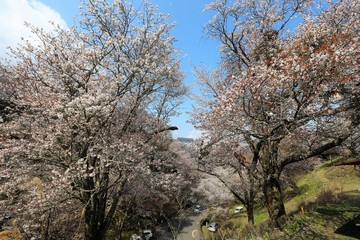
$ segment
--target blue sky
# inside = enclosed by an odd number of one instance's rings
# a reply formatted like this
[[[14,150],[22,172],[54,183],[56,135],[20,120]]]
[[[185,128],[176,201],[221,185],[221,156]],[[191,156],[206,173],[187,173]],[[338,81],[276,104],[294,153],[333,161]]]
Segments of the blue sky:
[[[210,3],[210,0],[148,0],[158,7],[160,12],[171,14],[173,16],[171,21],[177,23],[172,33],[177,40],[175,47],[182,51],[181,58],[182,64],[181,68],[185,72],[186,76],[185,83],[191,86],[194,82],[193,67],[202,64],[207,68],[214,68],[218,58],[218,44],[211,40],[206,38],[204,32],[203,27],[211,17],[210,13],[203,13],[202,11],[206,4]],[[74,18],[79,12],[80,0],[0,0],[0,57],[5,57],[4,53],[8,45],[16,46],[16,43],[19,42],[21,37],[26,37],[32,35],[23,27],[23,22],[27,21],[37,26],[45,28],[51,28],[47,22],[51,20],[59,24],[64,27],[74,25]],[[199,131],[195,129],[192,125],[187,123],[189,116],[186,112],[190,112],[194,103],[188,99],[181,107],[180,112],[180,116],[173,118],[171,124],[177,126],[179,130],[173,132],[173,137],[199,137]]]

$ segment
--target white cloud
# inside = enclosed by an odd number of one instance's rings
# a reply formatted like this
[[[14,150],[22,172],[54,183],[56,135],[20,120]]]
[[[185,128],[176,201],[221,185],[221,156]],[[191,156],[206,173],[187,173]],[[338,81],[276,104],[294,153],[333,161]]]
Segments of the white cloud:
[[[24,24],[25,21],[33,25],[50,31],[54,27],[48,22],[51,21],[59,25],[64,28],[68,28],[65,21],[58,12],[45,5],[39,1],[35,0],[0,0],[1,4],[0,11],[0,57],[3,58],[7,56],[5,53],[8,46],[15,47],[21,42],[21,38],[30,39],[32,34],[29,28],[25,27]]]

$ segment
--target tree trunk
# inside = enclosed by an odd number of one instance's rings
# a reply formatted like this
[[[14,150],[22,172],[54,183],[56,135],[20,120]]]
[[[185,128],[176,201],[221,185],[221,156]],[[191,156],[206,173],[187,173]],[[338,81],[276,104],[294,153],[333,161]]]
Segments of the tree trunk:
[[[248,194],[245,199],[246,200],[247,210],[248,223],[250,224],[254,224],[254,210],[255,200],[257,193],[255,181],[254,174],[256,167],[256,162],[254,162],[254,165],[248,168],[248,176],[250,179],[250,188]]]
[[[101,240],[105,239],[106,234],[109,228],[111,222],[116,210],[120,197],[120,192],[116,192],[112,197],[111,205],[106,209],[106,203],[108,198],[106,194],[100,194],[100,196],[94,194],[90,202],[85,209],[85,222],[86,226],[85,231],[85,240]],[[122,188],[125,181],[119,186]]]
[[[253,176],[250,180],[251,186],[247,193],[245,195],[245,204],[248,221],[248,224],[254,224],[254,213],[255,199],[257,192],[254,188],[255,186],[255,182]]]
[[[283,196],[279,180],[279,177],[275,175],[271,175],[264,179],[263,187],[263,191],[265,199],[265,202],[270,219],[275,225],[277,227],[281,229],[281,224],[279,220],[284,216],[286,215],[285,207],[284,204],[283,200]]]
[[[245,206],[248,219],[248,223],[253,224],[254,224],[254,214],[255,196],[255,192],[244,190],[248,192],[246,192],[244,198],[240,196],[237,192],[232,189],[228,187],[228,188],[235,198],[241,202]]]
[[[102,225],[103,219],[100,219],[100,216],[96,202],[98,202],[93,200],[93,202],[88,204],[85,209],[85,226],[86,224],[85,231],[85,240],[100,240],[104,239],[104,229],[102,229]]]
[[[249,202],[245,207],[246,207],[248,222],[250,224],[254,224],[254,204],[253,202]]]
[[[279,141],[268,141],[264,146],[262,150],[262,156],[261,162],[263,170],[263,192],[265,200],[265,204],[271,221],[275,226],[281,229],[281,224],[279,221],[282,217],[286,215],[283,195],[280,183],[280,177],[281,169],[279,163],[278,155],[279,147]]]
[[[114,213],[115,212],[111,211],[111,207],[107,214],[106,213],[106,209],[101,206],[105,203],[106,199],[96,199],[98,200],[94,203],[89,204],[89,207],[86,207],[85,212],[85,225],[86,223],[85,232],[85,240],[101,240],[105,239],[106,234],[109,227],[109,222],[108,224],[107,217],[111,220]],[[117,203],[118,202],[113,202],[112,205]],[[106,218],[104,217],[106,214]]]

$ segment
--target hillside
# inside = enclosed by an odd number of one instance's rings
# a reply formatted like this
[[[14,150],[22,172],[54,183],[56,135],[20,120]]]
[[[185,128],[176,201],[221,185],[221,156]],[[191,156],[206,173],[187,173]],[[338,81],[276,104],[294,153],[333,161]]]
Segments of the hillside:
[[[237,214],[233,214],[233,206],[228,211],[227,217],[221,223],[224,228],[219,231],[230,231],[224,226],[230,226],[238,231],[232,233],[242,239],[277,239],[330,239],[347,240],[360,239],[360,227],[356,227],[354,224],[360,222],[360,169],[353,166],[333,166],[333,162],[328,162],[318,166],[315,170],[298,178],[297,185],[299,188],[299,193],[286,201],[287,220],[285,225],[283,231],[273,229],[268,227],[267,220],[268,216],[265,208],[260,207],[256,210],[255,217],[255,228],[251,228],[245,224],[247,223],[246,213]],[[292,189],[286,189],[285,194],[290,196]],[[210,234],[206,234],[209,240],[215,238]]]
[[[355,221],[360,222],[360,169],[353,166],[334,166],[331,164],[324,164],[302,178],[298,181],[298,185],[301,190],[301,194],[293,198],[286,203],[286,208],[290,218],[286,231],[288,237],[284,236],[286,240],[290,236],[294,237],[298,235],[298,239],[308,239],[307,237],[318,239],[360,239],[360,227],[355,227]],[[302,206],[303,212],[301,210]]]

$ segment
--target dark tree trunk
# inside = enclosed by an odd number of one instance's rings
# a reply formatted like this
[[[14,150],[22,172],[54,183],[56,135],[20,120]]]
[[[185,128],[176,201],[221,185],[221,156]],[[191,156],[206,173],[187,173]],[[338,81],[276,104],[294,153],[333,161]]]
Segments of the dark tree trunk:
[[[114,189],[111,197],[109,197],[108,191],[105,187],[97,193],[95,192],[90,193],[95,187],[94,179],[90,178],[84,179],[84,189],[89,189],[88,192],[83,193],[83,197],[85,205],[85,240],[101,240],[105,239],[106,235],[115,212],[121,195],[121,191],[126,183],[126,178],[123,178],[120,176]],[[101,179],[106,187],[109,183],[109,175],[106,170],[102,175]],[[107,203],[111,202],[111,204]]]
[[[263,192],[265,200],[265,204],[271,221],[275,226],[281,229],[281,225],[280,220],[286,214],[283,195],[280,183],[281,166],[278,161],[279,161],[278,156],[279,145],[279,141],[273,141],[269,140],[262,150],[262,157],[261,162],[263,170]]]
[[[284,215],[285,217],[286,213],[283,199],[283,195],[281,187],[279,182],[279,178],[277,176],[271,175],[264,179],[263,187],[263,191],[265,199],[265,202],[270,219],[275,225],[276,227],[281,228],[281,225],[280,220]]]
[[[245,206],[248,220],[249,225],[250,224],[254,224],[254,214],[255,196],[256,192],[249,191],[245,193],[245,197],[244,198],[242,197],[235,191],[230,188],[228,188],[230,191],[234,196],[237,199]]]
[[[100,205],[102,205],[101,202],[103,199],[98,199],[97,196],[92,196],[92,198],[87,206],[86,205],[85,212],[85,222],[86,226],[85,231],[85,240],[100,240],[104,239],[105,235],[103,227],[104,218],[101,216],[104,216],[104,213],[102,213],[103,209]]]
[[[250,224],[254,224],[254,204],[253,202],[249,202],[245,207],[246,207],[247,215],[248,223]]]
[[[247,195],[245,195],[245,204],[247,213],[248,223],[250,224],[254,224],[254,213],[255,199],[257,194],[257,190],[255,190],[255,180],[253,175],[255,170],[249,169],[248,175],[250,178],[250,188]]]
[[[85,222],[86,226],[85,231],[85,240],[101,240],[105,239],[106,234],[108,230],[112,219],[115,213],[116,208],[120,198],[120,194],[115,194],[112,198],[112,202],[107,212],[106,205],[106,199],[108,199],[104,197],[102,198],[98,198],[95,196],[92,202],[88,204],[88,205],[85,209]]]

